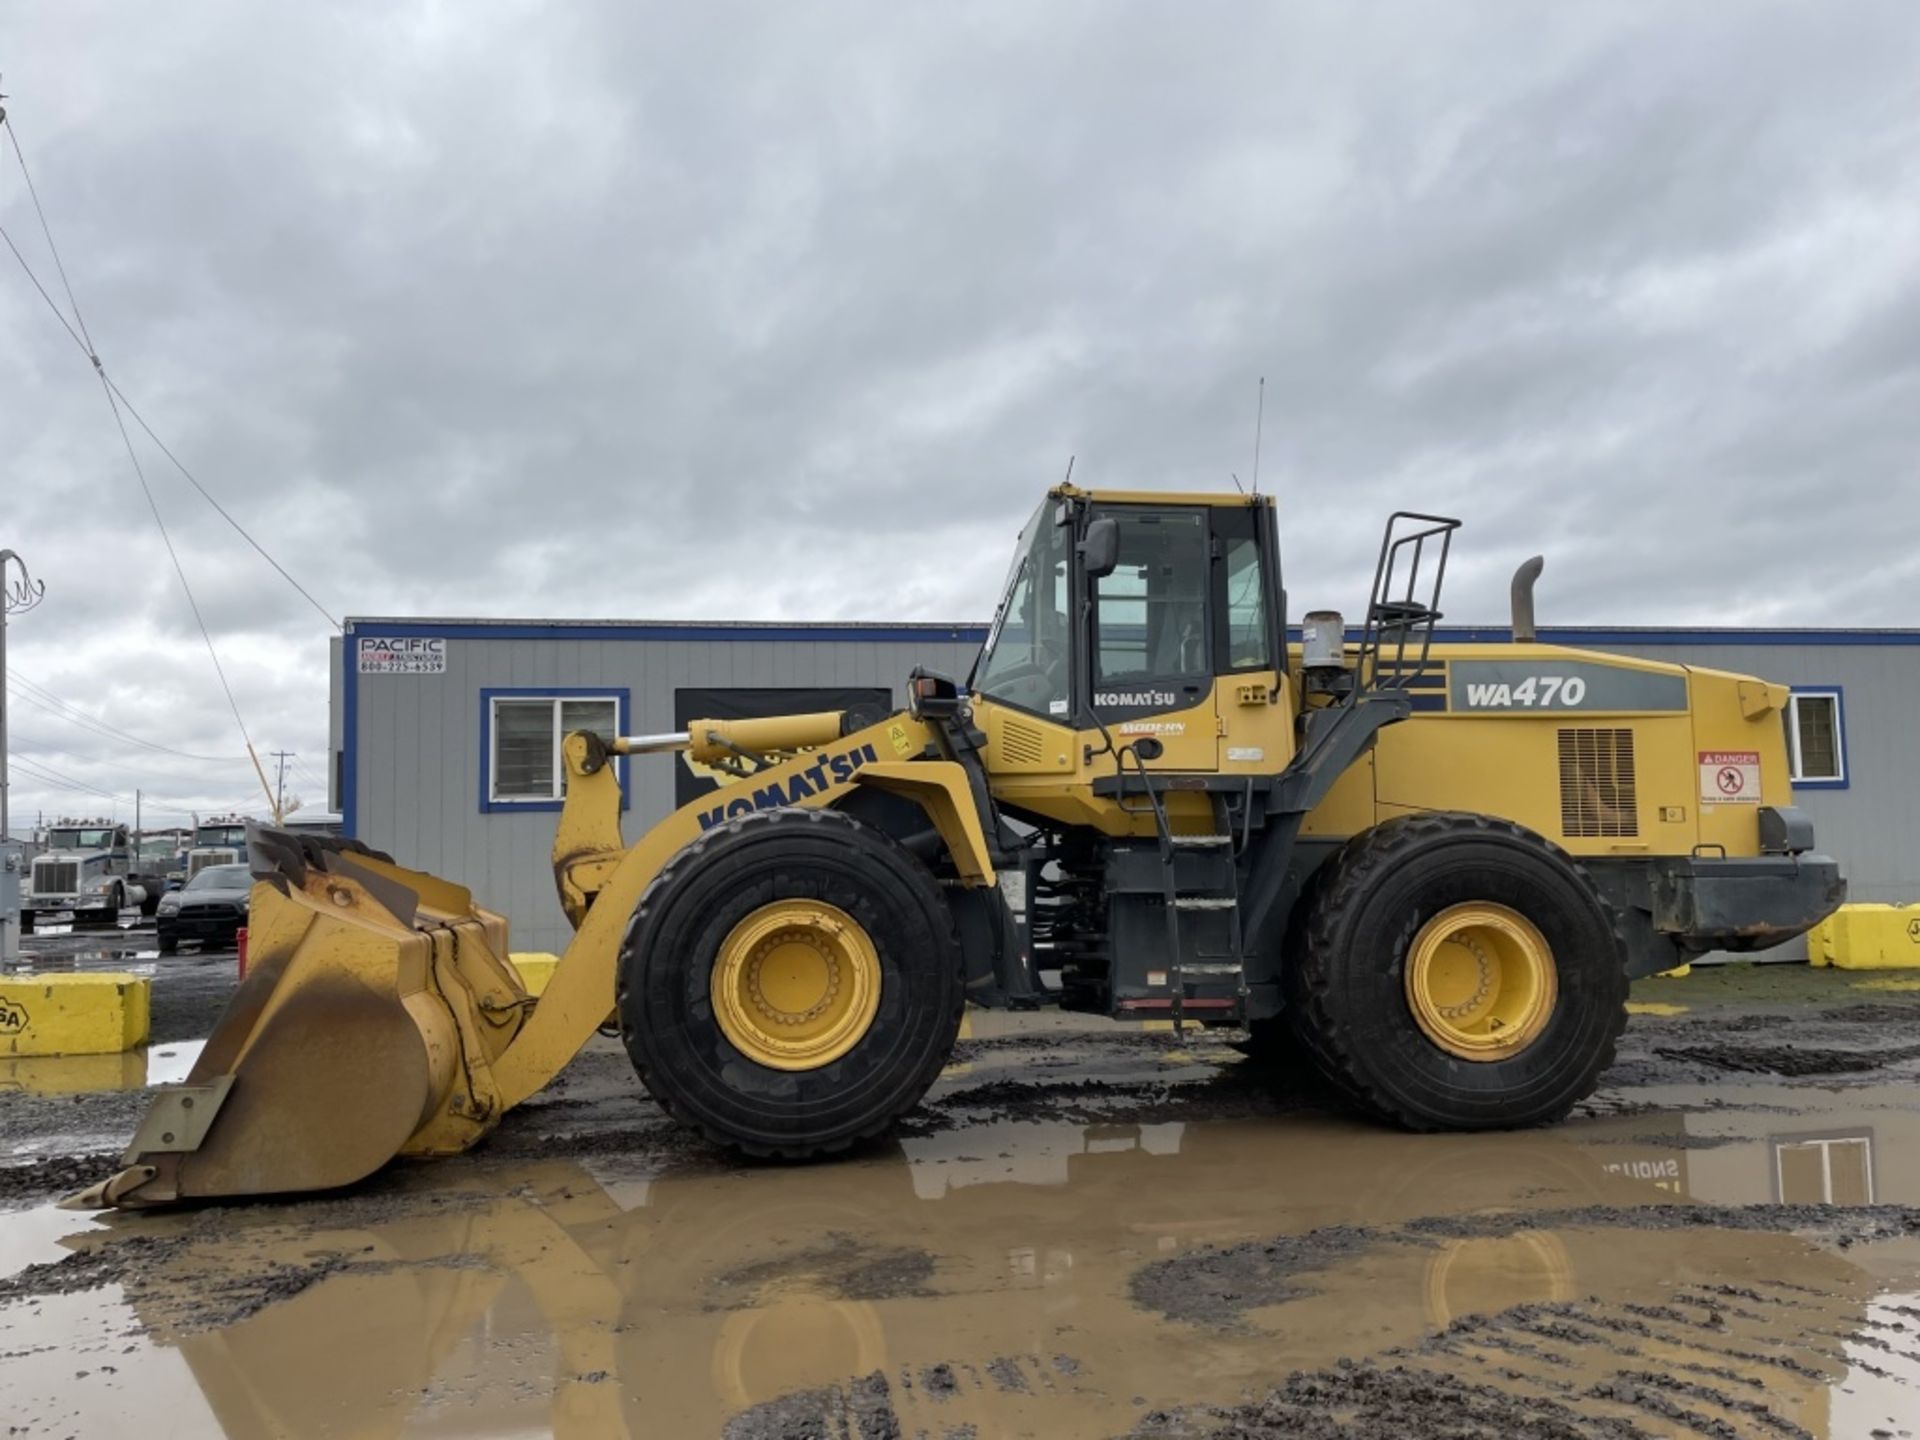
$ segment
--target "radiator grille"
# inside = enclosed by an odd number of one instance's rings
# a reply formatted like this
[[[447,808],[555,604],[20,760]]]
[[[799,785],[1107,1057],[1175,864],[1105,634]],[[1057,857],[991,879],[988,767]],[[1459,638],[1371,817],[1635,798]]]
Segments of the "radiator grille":
[[[1020,765],[1033,765],[1041,762],[1044,752],[1044,737],[1036,728],[1008,718],[1003,724],[1001,730],[1001,744],[1004,757],[1010,763]]]
[[[1633,731],[1627,728],[1577,728],[1558,731],[1558,746],[1563,834],[1569,837],[1633,837],[1638,835],[1637,795]]]
[[[35,862],[33,869],[34,892],[44,894],[63,894],[76,892],[78,888],[78,862],[43,860]]]

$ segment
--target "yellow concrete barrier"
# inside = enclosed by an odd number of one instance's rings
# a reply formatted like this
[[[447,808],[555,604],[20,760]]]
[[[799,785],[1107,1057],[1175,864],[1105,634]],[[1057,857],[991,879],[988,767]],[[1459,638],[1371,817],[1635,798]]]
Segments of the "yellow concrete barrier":
[[[1920,968],[1920,904],[1900,906],[1880,903],[1846,904],[1808,933],[1809,964],[1855,970]]]
[[[518,973],[521,983],[529,994],[536,997],[543,993],[558,962],[558,957],[552,953],[534,952],[512,953],[509,958]]]
[[[73,1094],[138,1090],[147,1085],[147,1057],[144,1048],[117,1053],[52,1056],[0,1056],[0,1094],[69,1095]]]
[[[150,981],[125,973],[65,973],[0,977],[0,1056],[38,1056],[116,1054],[144,1044],[149,1036]]]

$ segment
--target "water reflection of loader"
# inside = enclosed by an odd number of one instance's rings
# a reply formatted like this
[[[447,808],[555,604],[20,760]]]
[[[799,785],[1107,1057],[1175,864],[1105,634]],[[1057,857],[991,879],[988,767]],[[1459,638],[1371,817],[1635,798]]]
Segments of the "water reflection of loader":
[[[228,1433],[390,1433],[432,1424],[436,1410],[458,1431],[552,1428],[556,1434],[708,1434],[751,1406],[881,1371],[908,1426],[1106,1433],[1133,1397],[1224,1400],[1302,1367],[1418,1341],[1460,1315],[1591,1295],[1655,1301],[1686,1279],[1786,1272],[1830,1298],[1801,1297],[1792,1323],[1844,1332],[1858,1324],[1869,1287],[1855,1269],[1788,1236],[1538,1228],[1413,1244],[1391,1239],[1416,1216],[1644,1203],[1666,1196],[1603,1169],[1610,1155],[1535,1135],[1412,1139],[1326,1124],[1275,1137],[1270,1126],[1006,1126],[833,1167],[663,1176],[631,1211],[572,1164],[492,1177],[489,1193],[357,1231],[301,1235],[302,1252],[335,1251],[363,1262],[227,1328],[177,1340]],[[1170,1321],[1132,1301],[1127,1282],[1141,1265],[1191,1249],[1326,1225],[1361,1225],[1387,1239],[1300,1278],[1313,1293],[1249,1315],[1242,1335]],[[1636,1340],[1648,1357],[1756,1371],[1777,1407],[1815,1434],[1824,1433],[1827,1357],[1797,1352],[1803,1375],[1695,1348],[1685,1337]],[[936,1401],[900,1378],[951,1363],[959,1393]],[[987,1381],[989,1363],[1010,1356],[1026,1367],[1026,1390]],[[1074,1373],[1046,1370],[1056,1353],[1073,1357]]]

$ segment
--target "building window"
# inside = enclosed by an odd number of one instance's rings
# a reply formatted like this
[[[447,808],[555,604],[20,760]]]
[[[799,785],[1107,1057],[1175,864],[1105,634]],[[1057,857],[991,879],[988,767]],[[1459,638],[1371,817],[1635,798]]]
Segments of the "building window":
[[[1777,1138],[1773,1141],[1776,1195],[1781,1202],[1791,1204],[1835,1204],[1852,1206],[1871,1205],[1875,1200],[1871,1134],[1805,1138]]]
[[[609,739],[622,733],[626,707],[626,692],[489,690],[482,693],[482,720],[487,770],[482,795],[483,808],[555,808],[564,797],[567,778],[560,748],[567,733],[583,729]]]
[[[1784,717],[1791,781],[1797,786],[1843,787],[1847,784],[1842,698],[1838,688],[1794,690]]]

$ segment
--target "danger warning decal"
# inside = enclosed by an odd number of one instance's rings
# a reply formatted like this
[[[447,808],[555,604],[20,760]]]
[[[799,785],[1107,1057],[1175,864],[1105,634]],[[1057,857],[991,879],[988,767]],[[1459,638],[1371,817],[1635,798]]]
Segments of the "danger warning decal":
[[[1702,751],[1698,753],[1701,804],[1759,804],[1761,797],[1760,754],[1753,751]]]

